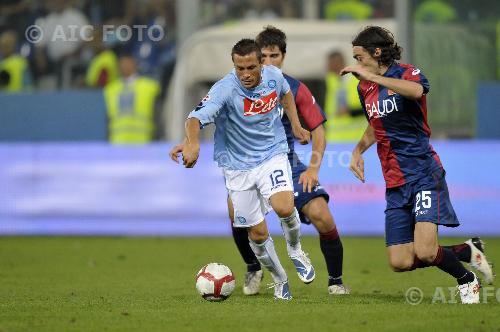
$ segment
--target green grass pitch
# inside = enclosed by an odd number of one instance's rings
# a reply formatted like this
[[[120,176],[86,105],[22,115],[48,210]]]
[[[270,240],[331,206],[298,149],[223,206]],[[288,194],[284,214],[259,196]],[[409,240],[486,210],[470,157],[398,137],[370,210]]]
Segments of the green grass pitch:
[[[439,331],[443,330],[500,331],[500,292],[497,280],[490,290],[498,294],[498,300],[494,294],[487,297],[488,303],[477,305],[465,305],[449,303],[431,303],[438,286],[444,290],[437,302],[452,301],[448,287],[455,285],[455,280],[435,268],[422,269],[408,273],[393,273],[388,266],[383,238],[344,238],[344,281],[354,290],[351,296],[334,297],[327,294],[325,266],[316,237],[304,237],[302,246],[309,252],[317,272],[316,280],[310,285],[301,284],[285,252],[285,246],[281,236],[274,236],[276,246],[282,262],[289,274],[291,291],[295,299],[288,303],[277,302],[272,299],[272,290],[264,288],[259,296],[245,297],[241,290],[245,269],[231,238],[155,238],[7,237],[0,238],[0,331],[238,331],[392,331]],[[194,277],[203,265],[212,261],[221,262],[231,267],[236,277],[237,289],[227,301],[220,303],[207,302],[196,293]],[[420,305],[409,305],[405,299],[405,291],[411,287],[421,288],[425,297]],[[485,239],[488,259],[500,262],[500,239]],[[466,239],[443,239],[441,244],[452,244]],[[270,275],[265,273],[264,284],[271,281]]]

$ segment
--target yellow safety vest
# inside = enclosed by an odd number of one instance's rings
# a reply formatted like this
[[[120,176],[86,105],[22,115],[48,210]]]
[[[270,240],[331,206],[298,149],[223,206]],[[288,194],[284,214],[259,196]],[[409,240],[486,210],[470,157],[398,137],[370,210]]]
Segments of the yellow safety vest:
[[[348,109],[360,109],[361,107],[357,90],[357,86],[359,82],[354,76],[350,75],[343,80],[337,75],[332,73],[328,73],[325,80],[326,84],[325,106],[324,109],[328,119],[326,123],[326,135],[327,141],[348,142],[358,141],[362,136],[367,126],[367,122],[365,116],[352,116],[348,114],[338,114],[337,102],[339,90],[343,88],[346,94],[346,101]]]
[[[422,2],[416,10],[415,15],[415,20],[419,22],[425,22],[446,23],[454,20],[458,17],[454,7],[442,1],[438,0],[428,0],[423,2]]]
[[[86,76],[86,82],[87,86],[93,87],[97,87],[100,73],[104,70],[106,70],[108,74],[108,79],[107,84],[108,84],[118,79],[118,61],[116,56],[114,52],[110,50],[105,50],[92,59],[87,71]]]
[[[497,52],[497,79],[500,80],[500,20],[498,20],[496,28],[496,32]]]
[[[325,5],[325,19],[336,20],[348,19],[355,20],[364,20],[370,18],[372,15],[372,8],[369,4],[358,1],[350,0],[333,0]]]
[[[0,71],[5,71],[10,75],[10,80],[7,86],[2,90],[9,92],[19,92],[27,88],[24,81],[24,76],[28,68],[28,64],[25,58],[18,55],[13,55],[8,57],[0,62]]]
[[[118,144],[142,144],[150,142],[153,137],[154,127],[154,117],[155,101],[160,91],[160,85],[155,81],[145,77],[139,77],[127,88],[122,80],[117,80],[109,84],[105,87],[104,92],[109,122],[109,139],[111,143]]]

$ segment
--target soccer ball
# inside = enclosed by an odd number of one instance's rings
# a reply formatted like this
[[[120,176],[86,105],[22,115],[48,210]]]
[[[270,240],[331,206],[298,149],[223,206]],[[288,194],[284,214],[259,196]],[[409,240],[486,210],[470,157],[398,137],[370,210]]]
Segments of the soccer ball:
[[[201,269],[196,276],[196,289],[205,300],[212,301],[223,301],[231,295],[235,287],[235,278],[230,268],[223,264],[217,263],[209,263],[201,268]]]

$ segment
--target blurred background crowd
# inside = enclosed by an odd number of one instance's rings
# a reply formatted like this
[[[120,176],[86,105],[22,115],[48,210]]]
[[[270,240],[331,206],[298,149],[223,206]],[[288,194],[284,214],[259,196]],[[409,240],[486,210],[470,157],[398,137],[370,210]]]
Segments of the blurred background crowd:
[[[277,1],[255,0],[133,0],[115,1],[93,0],[1,0],[0,8],[0,91],[10,93],[109,88],[104,93],[108,118],[112,119],[128,109],[133,113],[136,101],[140,100],[142,111],[152,123],[140,125],[149,133],[133,139],[132,134],[113,139],[110,128],[110,140],[116,142],[143,143],[154,139],[173,138],[165,132],[164,105],[180,48],[191,35],[208,27],[220,25],[232,26],[253,20],[266,21],[271,24],[277,20],[362,21],[373,19],[395,19],[396,0],[281,0]],[[500,6],[497,0],[415,0],[409,2],[409,25],[414,26],[410,58],[417,66],[423,67],[437,91],[433,93],[431,119],[440,137],[473,137],[476,133],[477,91],[479,82],[500,79]],[[336,117],[350,121],[346,116],[359,117],[361,108],[354,92],[355,84],[339,78],[337,74],[340,68],[351,60],[333,48],[324,59],[325,76],[320,79],[306,81],[330,118]],[[329,131],[329,140],[350,140],[359,137],[359,131],[338,134],[333,129]],[[128,27],[157,27],[150,34],[138,29],[122,29]],[[158,128],[154,133],[144,127]],[[89,24],[92,28],[80,33]],[[133,35],[123,38],[129,31]],[[33,25],[40,29],[33,32]]]

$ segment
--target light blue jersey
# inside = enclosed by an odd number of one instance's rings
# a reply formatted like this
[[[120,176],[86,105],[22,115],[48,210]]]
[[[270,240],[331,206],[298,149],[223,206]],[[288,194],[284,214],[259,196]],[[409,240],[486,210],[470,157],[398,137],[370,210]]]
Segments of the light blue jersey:
[[[285,132],[277,106],[282,97],[291,89],[279,68],[272,66],[263,66],[261,74],[261,81],[258,86],[250,90],[243,87],[239,81],[234,70],[222,79],[215,83],[196,109],[189,114],[188,118],[197,118],[201,123],[202,127],[214,122],[216,127],[214,138],[215,142],[214,158],[220,167],[233,170],[245,170],[254,168],[276,155],[289,152]]]

